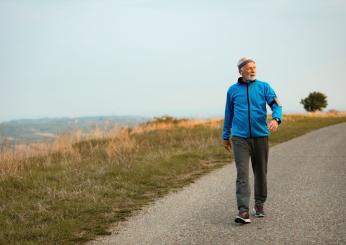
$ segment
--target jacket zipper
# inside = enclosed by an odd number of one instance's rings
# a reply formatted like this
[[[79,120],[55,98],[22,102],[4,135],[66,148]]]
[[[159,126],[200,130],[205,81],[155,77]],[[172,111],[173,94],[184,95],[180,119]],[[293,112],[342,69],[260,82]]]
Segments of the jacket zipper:
[[[247,95],[248,111],[248,120],[249,126],[250,138],[252,138],[251,126],[250,122],[251,124],[250,115],[250,108],[249,93],[249,83],[247,83]]]

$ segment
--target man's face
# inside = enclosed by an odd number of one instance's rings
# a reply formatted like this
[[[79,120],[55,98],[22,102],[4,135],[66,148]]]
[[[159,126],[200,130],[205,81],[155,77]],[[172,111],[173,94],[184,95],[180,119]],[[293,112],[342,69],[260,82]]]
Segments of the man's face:
[[[248,81],[248,80],[253,81],[256,79],[256,63],[252,62],[250,62],[240,69],[240,73],[243,78]]]

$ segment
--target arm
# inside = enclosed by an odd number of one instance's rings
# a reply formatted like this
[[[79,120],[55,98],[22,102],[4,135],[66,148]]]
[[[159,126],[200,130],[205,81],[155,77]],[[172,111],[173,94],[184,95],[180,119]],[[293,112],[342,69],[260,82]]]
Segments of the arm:
[[[224,146],[226,150],[230,151],[231,144],[230,143],[230,131],[232,124],[234,110],[233,112],[233,105],[231,97],[229,92],[227,92],[227,94],[225,110],[224,122],[223,131],[222,137],[224,141]]]
[[[272,111],[272,119],[268,126],[269,130],[271,131],[275,131],[278,127],[279,123],[280,125],[282,121],[282,106],[277,97],[276,94],[269,84],[267,85],[266,94],[266,101],[270,107]]]

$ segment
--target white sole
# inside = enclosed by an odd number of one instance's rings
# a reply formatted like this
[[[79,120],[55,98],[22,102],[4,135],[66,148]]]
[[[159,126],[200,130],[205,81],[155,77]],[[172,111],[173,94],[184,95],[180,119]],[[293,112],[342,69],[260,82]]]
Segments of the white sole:
[[[245,219],[239,216],[237,216],[235,220],[236,223],[245,224],[251,223],[251,219]]]

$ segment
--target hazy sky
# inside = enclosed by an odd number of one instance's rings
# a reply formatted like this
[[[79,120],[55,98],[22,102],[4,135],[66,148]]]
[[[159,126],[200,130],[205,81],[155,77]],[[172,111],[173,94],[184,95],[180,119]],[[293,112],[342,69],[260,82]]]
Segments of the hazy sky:
[[[238,78],[236,63],[243,56],[249,56],[257,61],[258,79],[269,82],[277,93],[285,112],[298,112],[304,110],[298,101],[313,91],[320,91],[328,96],[328,109],[346,110],[345,86],[346,52],[346,0],[250,0],[246,1],[220,0],[69,0],[0,0],[0,121],[23,118],[102,115],[132,115],[155,116],[167,114],[181,117],[186,116],[198,117],[223,116],[227,88]]]

